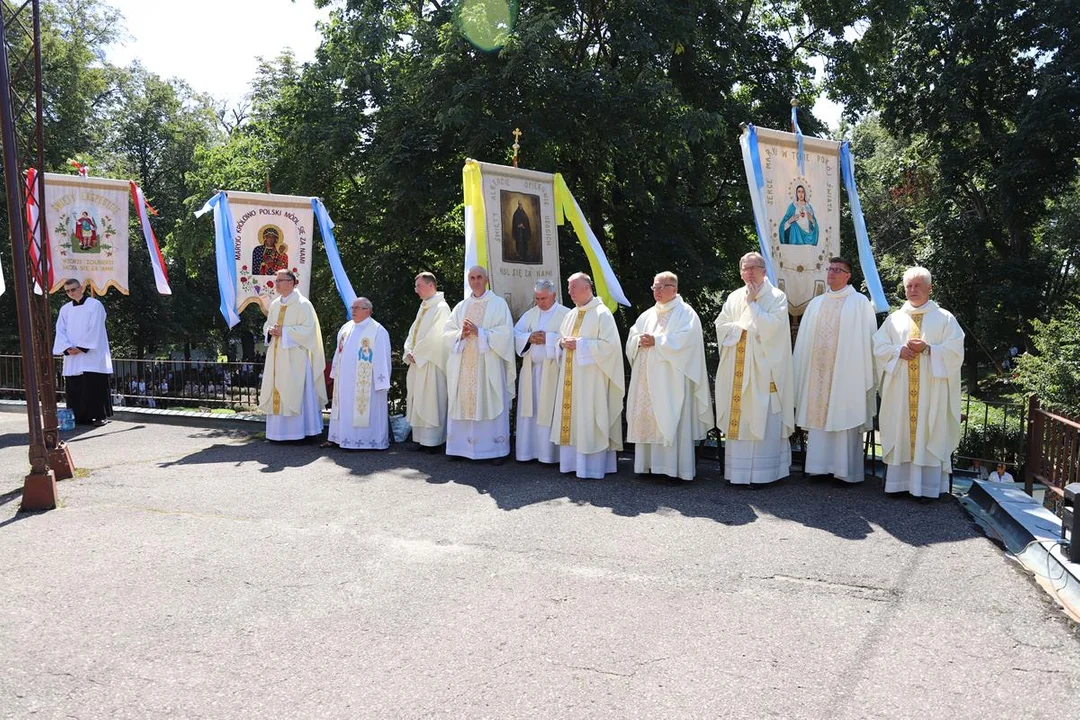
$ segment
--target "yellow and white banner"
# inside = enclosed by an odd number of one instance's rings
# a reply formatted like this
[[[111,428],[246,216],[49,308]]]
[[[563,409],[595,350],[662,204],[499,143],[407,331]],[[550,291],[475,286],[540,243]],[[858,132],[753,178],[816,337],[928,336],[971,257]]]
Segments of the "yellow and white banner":
[[[238,313],[251,303],[258,303],[265,314],[277,293],[275,287],[275,275],[278,270],[292,270],[298,278],[298,290],[305,296],[309,296],[312,254],[313,215],[312,200],[308,197],[228,191],[226,195],[234,224],[232,228],[233,249],[236,266],[236,307]]]
[[[754,191],[754,178],[748,176],[756,206],[754,211],[764,213],[767,243],[778,286],[788,297],[790,315],[800,316],[813,297],[826,291],[826,270],[829,258],[840,253],[839,229],[841,173],[839,143],[812,137],[803,136],[804,167],[801,173],[798,158],[799,148],[798,137],[792,133],[756,128],[760,164],[764,183],[759,197]]]
[[[489,269],[492,290],[506,300],[515,319],[520,318],[533,304],[533,287],[538,280],[545,279],[553,283],[561,303],[562,289],[557,228],[569,219],[587,255],[597,296],[613,309],[616,303],[630,306],[604,252],[560,174],[552,174],[468,160],[463,169],[463,185],[465,201],[465,291],[468,295],[467,273],[470,267],[478,265]]]
[[[44,177],[46,218],[52,266],[52,292],[58,291],[69,277],[90,284],[94,294],[103,295],[111,285],[124,294],[129,294],[128,269],[129,245],[129,208],[130,186],[129,181],[47,173]]]

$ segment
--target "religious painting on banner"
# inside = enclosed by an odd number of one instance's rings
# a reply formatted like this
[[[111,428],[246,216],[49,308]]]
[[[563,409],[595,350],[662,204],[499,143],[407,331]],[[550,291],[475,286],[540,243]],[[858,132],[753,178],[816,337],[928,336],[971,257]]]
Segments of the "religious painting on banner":
[[[790,315],[799,316],[814,297],[826,291],[826,271],[829,257],[840,254],[839,220],[841,171],[839,157],[840,143],[811,137],[803,137],[804,166],[800,172],[798,138],[794,134],[758,128],[757,137],[763,175],[767,238],[778,286],[788,297]]]
[[[251,303],[258,303],[265,315],[276,294],[275,275],[279,270],[291,270],[297,275],[299,292],[308,297],[312,251],[313,213],[311,197],[305,197],[227,191],[228,202],[234,223],[233,243],[237,273],[236,304],[238,313]]]
[[[110,286],[128,295],[129,219],[130,183],[124,180],[46,173],[44,177],[46,218],[50,253],[53,264],[53,282],[49,292],[55,292],[61,289],[66,279],[75,278],[90,285],[94,294],[103,295]]]
[[[493,164],[479,163],[482,180],[489,268],[492,291],[506,300],[515,319],[524,314],[534,303],[534,284],[542,278],[551,281],[559,294],[561,286],[554,186],[554,175]]]

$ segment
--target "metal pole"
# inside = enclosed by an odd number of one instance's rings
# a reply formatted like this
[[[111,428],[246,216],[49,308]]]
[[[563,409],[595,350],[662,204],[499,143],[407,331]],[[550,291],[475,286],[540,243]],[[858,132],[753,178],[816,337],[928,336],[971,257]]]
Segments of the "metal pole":
[[[33,329],[30,277],[27,259],[27,239],[23,213],[23,187],[18,166],[18,158],[11,91],[11,79],[8,52],[7,19],[0,15],[0,133],[3,143],[3,172],[5,180],[10,233],[12,242],[17,311],[22,357],[22,366],[26,388],[27,412],[29,427],[29,456],[31,471],[24,481],[22,510],[42,510],[55,508],[58,501],[54,473],[49,466],[42,426],[36,352]]]
[[[67,445],[60,439],[57,414],[56,371],[52,353],[52,324],[48,282],[51,258],[47,242],[48,234],[47,209],[45,204],[43,90],[41,64],[40,0],[33,0],[35,120],[36,169],[38,207],[37,228],[30,228],[40,238],[39,259],[42,294],[33,298],[38,306],[35,315],[35,339],[38,345],[38,371],[40,380],[43,433],[49,463],[58,481],[74,477],[74,466]]]

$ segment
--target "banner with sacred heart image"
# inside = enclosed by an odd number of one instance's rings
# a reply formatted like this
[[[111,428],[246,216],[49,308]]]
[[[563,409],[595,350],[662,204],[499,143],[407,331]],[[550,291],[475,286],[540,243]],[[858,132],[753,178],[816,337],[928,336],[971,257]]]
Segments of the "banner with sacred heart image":
[[[94,294],[102,295],[112,286],[125,295],[129,293],[128,268],[129,246],[129,210],[130,182],[123,180],[46,173],[44,198],[50,255],[53,267],[49,292],[57,292],[68,278],[74,278],[90,285]]]
[[[770,249],[778,287],[787,294],[790,314],[796,316],[802,314],[810,300],[826,291],[826,270],[829,258],[840,254],[840,190],[841,186],[840,143],[813,137],[800,138],[796,134],[757,128],[756,133],[764,182],[763,195],[767,244]]]
[[[309,296],[311,268],[314,213],[310,197],[228,191],[226,195],[234,224],[232,228],[232,247],[236,269],[236,306],[238,314],[249,304],[258,303],[265,314],[277,293],[275,287],[275,274],[280,270],[290,270],[296,274],[298,280],[297,289],[305,296]]]

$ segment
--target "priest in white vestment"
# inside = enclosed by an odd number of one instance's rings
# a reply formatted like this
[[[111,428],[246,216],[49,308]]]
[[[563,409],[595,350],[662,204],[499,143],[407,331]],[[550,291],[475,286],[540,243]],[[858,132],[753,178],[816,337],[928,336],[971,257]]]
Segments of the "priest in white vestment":
[[[932,276],[924,267],[913,267],[905,271],[903,279],[907,303],[889,316],[873,337],[875,358],[881,377],[880,435],[887,472],[885,490],[888,494],[906,492],[920,498],[935,498],[948,489],[952,455],[959,443],[961,428],[961,395],[960,376],[964,355],[964,333],[954,316],[929,299],[932,286]]]
[[[715,323],[720,353],[720,361],[715,382],[717,426],[725,435],[725,457],[724,478],[733,484],[747,484],[754,486],[779,480],[789,475],[791,460],[790,436],[794,427],[792,352],[787,297],[766,278],[764,258],[758,253],[751,252],[740,258],[740,274],[745,286],[729,294]]]
[[[85,295],[85,287],[80,280],[72,278],[65,281],[63,290],[72,300],[60,308],[55,328],[53,355],[63,355],[63,375],[65,379],[66,405],[73,413],[76,424],[104,425],[113,413],[110,390],[110,377],[113,371],[111,354],[106,328],[106,312],[102,303],[95,298]]]
[[[513,327],[516,353],[523,358],[518,387],[515,444],[515,459],[524,462],[535,460],[549,464],[559,462],[559,447],[551,441],[551,425],[555,413],[558,372],[558,352],[559,328],[569,308],[557,303],[555,286],[548,280],[539,280],[534,287],[535,306],[525,312]]]
[[[360,297],[353,301],[351,308],[351,320],[345,323],[339,331],[330,376],[335,380],[328,438],[323,447],[334,445],[348,449],[387,449],[390,442],[388,402],[391,374],[391,347],[388,333],[380,323],[372,318],[372,304],[368,298]]]
[[[864,481],[864,434],[872,429],[876,405],[876,384],[874,372],[872,337],[877,328],[874,310],[869,300],[850,285],[851,262],[841,257],[832,257],[827,267],[828,292],[811,300],[801,319],[794,350],[796,424],[808,431],[804,474],[811,476],[831,476],[843,486]]]
[[[422,301],[405,341],[403,358],[408,367],[406,382],[406,418],[412,428],[412,439],[421,446],[433,451],[446,442],[447,395],[446,378],[447,351],[443,338],[443,330],[451,312],[442,292],[437,291],[437,278],[430,272],[421,272],[415,277],[414,290]]]
[[[551,441],[559,445],[560,472],[574,472],[578,478],[603,478],[605,474],[617,471],[616,452],[622,449],[622,413],[625,390],[622,345],[612,312],[593,294],[591,277],[578,272],[568,279],[568,293],[576,307],[567,313],[560,328],[557,389],[558,397],[551,432]]]
[[[275,279],[275,286],[279,296],[272,301],[263,330],[268,344],[260,392],[260,409],[267,415],[266,438],[273,441],[301,440],[307,437],[321,435],[323,428],[322,409],[327,402],[324,373],[325,361],[320,324],[312,304],[296,290],[297,278],[290,270],[278,270]]]
[[[488,274],[485,268],[477,266],[469,269],[468,279],[471,295],[456,306],[444,326],[443,336],[448,348],[447,373],[448,407],[446,454],[473,459],[494,459],[500,465],[510,452],[510,404],[515,394],[515,360],[512,317],[507,303],[488,289]]]
[[[705,361],[703,333],[698,314],[678,295],[678,278],[673,272],[663,272],[655,276],[652,288],[655,305],[640,316],[628,334],[626,354],[632,369],[627,405],[627,439],[635,444],[635,472],[641,474],[658,474],[689,481],[696,475],[696,443],[706,437],[714,421],[713,409]]]

